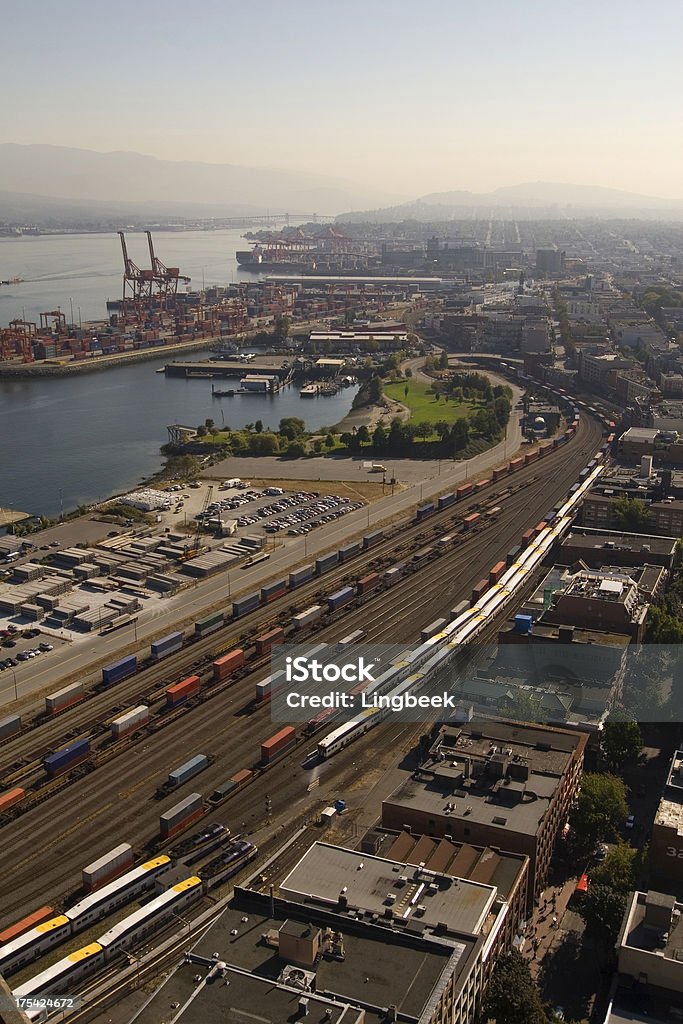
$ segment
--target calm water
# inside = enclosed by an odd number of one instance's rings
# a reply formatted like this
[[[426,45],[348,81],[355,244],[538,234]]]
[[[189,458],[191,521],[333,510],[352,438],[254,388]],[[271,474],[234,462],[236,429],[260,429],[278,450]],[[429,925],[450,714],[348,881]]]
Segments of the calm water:
[[[38,514],[55,515],[83,503],[91,503],[134,486],[161,466],[160,446],[167,441],[166,425],[177,422],[195,426],[211,416],[218,426],[240,427],[261,418],[266,426],[276,427],[282,416],[298,415],[313,429],[338,422],[348,411],[356,389],[348,388],[334,397],[302,400],[294,387],[273,398],[257,396],[212,399],[210,380],[168,378],[153,371],[171,358],[160,355],[158,359],[87,375],[62,379],[0,381],[0,505]],[[0,326],[17,316],[35,320],[39,312],[61,307],[70,319],[70,299],[77,319],[79,306],[83,320],[106,317],[105,299],[120,295],[120,258],[117,235],[78,235],[0,240],[0,280],[19,275],[27,280],[19,286],[0,286]],[[169,265],[177,265],[201,287],[203,269],[205,284],[223,284],[239,277],[233,251],[247,247],[237,231],[176,233],[160,232],[154,237],[158,256]],[[131,235],[127,238],[130,257],[140,265],[147,265],[145,235]],[[200,352],[184,358],[200,358]]]

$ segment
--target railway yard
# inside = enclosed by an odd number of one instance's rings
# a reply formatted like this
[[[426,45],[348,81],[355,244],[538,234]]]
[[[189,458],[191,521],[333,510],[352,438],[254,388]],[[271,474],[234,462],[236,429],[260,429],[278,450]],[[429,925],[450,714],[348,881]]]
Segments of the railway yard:
[[[604,443],[603,423],[591,416],[580,416],[556,445],[550,444],[527,460],[515,459],[506,468],[415,510],[404,520],[373,529],[359,542],[342,547],[334,558],[320,554],[309,575],[299,570],[276,585],[266,583],[250,602],[242,594],[185,633],[168,658],[141,657],[112,684],[105,669],[101,683],[75,692],[73,703],[26,713],[0,742],[0,784],[3,796],[15,789],[22,794],[0,814],[3,866],[0,928],[8,926],[44,902],[64,913],[81,897],[81,869],[121,843],[130,844],[136,865],[171,851],[177,886],[198,875],[215,897],[225,894],[234,871],[257,866],[282,842],[281,829],[308,825],[323,803],[351,793],[378,772],[393,768],[426,726],[385,721],[330,759],[309,756],[334,725],[321,718],[317,732],[309,723],[298,723],[288,736],[274,744],[272,760],[261,745],[280,728],[272,722],[268,700],[256,700],[270,672],[270,644],[263,636],[279,629],[278,639],[311,645],[336,643],[354,633],[366,642],[418,646],[422,630],[457,606],[475,605],[481,578],[498,580],[508,553],[539,540],[539,559],[554,540],[545,527]],[[72,950],[94,941],[100,965],[109,962],[98,939],[115,921],[102,922],[15,977],[22,983]],[[496,637],[498,611],[476,629],[479,643]],[[127,729],[111,722],[139,707],[146,708]],[[535,562],[513,594],[517,599],[533,580]],[[166,901],[188,900],[195,887],[189,884]],[[175,818],[159,821],[181,801],[189,806]],[[55,750],[74,744],[75,755],[67,754],[51,763]],[[168,694],[169,686],[194,677],[195,681]],[[196,839],[177,850],[189,829]],[[168,773],[183,766],[174,783]],[[199,907],[211,907],[206,895]]]

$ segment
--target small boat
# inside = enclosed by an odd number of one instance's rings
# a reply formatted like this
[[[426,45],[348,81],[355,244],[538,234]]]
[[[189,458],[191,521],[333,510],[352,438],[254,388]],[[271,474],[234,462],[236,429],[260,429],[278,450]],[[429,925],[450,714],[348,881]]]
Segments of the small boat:
[[[212,397],[233,397],[236,393],[234,389],[224,390],[217,390],[212,385]]]

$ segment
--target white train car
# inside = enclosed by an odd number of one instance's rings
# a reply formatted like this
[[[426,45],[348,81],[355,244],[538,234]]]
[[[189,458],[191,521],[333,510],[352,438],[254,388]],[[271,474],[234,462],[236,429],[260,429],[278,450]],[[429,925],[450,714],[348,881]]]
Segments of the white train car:
[[[14,998],[38,998],[45,994],[52,996],[68,993],[73,993],[75,985],[89,976],[104,963],[104,950],[98,942],[93,942],[58,961],[13,991]],[[29,1019],[40,1020],[40,1011],[31,1011],[36,1014]]]
[[[171,865],[170,856],[160,855],[123,875],[118,879],[92,894],[86,897],[74,906],[66,911],[65,916],[70,920],[72,935],[86,928],[112,911],[130,901],[146,890],[152,887],[157,876],[167,870]]]
[[[63,941],[71,935],[71,925],[69,919],[63,915],[59,915],[38,925],[16,938],[0,947],[0,974],[6,977],[22,968],[37,959],[54,946]]]
[[[139,910],[120,921],[101,936],[97,940],[104,950],[106,962],[110,961],[119,950],[126,948],[156,929],[180,910],[202,897],[202,880],[196,876],[191,876],[173,886],[163,894],[153,899]]]

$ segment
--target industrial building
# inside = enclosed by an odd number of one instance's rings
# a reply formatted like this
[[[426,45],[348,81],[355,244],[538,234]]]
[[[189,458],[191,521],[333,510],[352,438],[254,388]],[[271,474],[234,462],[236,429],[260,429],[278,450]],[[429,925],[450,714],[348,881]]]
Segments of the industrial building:
[[[530,857],[529,905],[546,884],[554,844],[566,822],[582,769],[588,735],[544,726],[490,721],[440,727],[430,753],[410,779],[404,782],[382,803],[382,823],[385,828],[411,830],[466,843],[492,847]]]
[[[192,1011],[177,1010],[173,1020],[223,1021],[229,1015],[251,1016],[257,1007],[259,1021],[275,1024],[313,1014],[315,1019],[350,1024],[386,1024],[400,1020],[409,1024],[472,1024],[477,1019],[496,958],[508,951],[523,922],[520,900],[512,907],[504,893],[517,890],[527,862],[522,858],[513,861],[507,874],[494,857],[486,857],[493,878],[506,875],[501,886],[472,880],[404,860],[393,860],[316,842],[281,882],[278,896],[237,887],[229,906],[135,1019],[141,1024],[157,1024],[170,1003]]]
[[[669,536],[654,536],[616,531],[602,531],[586,528],[573,527],[563,540],[555,557],[559,564],[571,565],[580,560],[590,568],[596,569],[602,566],[607,559],[612,566],[631,567],[654,565],[663,567],[670,571],[673,567],[676,553],[676,540]]]

